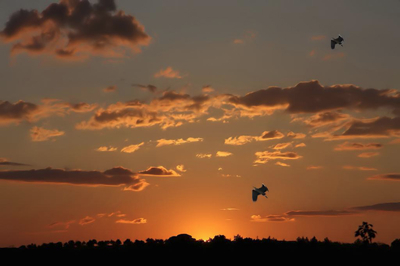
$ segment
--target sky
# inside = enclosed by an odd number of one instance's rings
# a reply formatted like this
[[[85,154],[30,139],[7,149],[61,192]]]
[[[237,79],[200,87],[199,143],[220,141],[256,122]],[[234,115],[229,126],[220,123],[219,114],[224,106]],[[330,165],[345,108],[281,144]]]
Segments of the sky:
[[[152,238],[165,239],[184,232],[204,241],[216,235],[285,239],[292,240],[302,236],[344,242],[354,242],[354,233],[363,221],[369,221],[378,233],[375,241],[389,244],[400,236],[400,171],[398,163],[400,152],[400,83],[399,48],[400,1],[232,1],[155,0],[139,1],[117,0],[0,0],[0,247],[73,240],[142,239]],[[251,190],[264,184],[269,188],[268,197],[252,201]],[[340,34],[344,39],[343,47],[330,48],[330,40]]]

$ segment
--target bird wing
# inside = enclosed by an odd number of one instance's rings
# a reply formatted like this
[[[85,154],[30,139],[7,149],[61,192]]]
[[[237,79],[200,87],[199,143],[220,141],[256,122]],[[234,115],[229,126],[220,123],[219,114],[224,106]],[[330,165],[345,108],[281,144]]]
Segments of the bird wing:
[[[257,200],[257,198],[259,194],[257,191],[253,190],[252,191],[252,198],[253,202],[256,202]]]
[[[331,40],[331,49],[335,49],[336,42],[333,40]]]

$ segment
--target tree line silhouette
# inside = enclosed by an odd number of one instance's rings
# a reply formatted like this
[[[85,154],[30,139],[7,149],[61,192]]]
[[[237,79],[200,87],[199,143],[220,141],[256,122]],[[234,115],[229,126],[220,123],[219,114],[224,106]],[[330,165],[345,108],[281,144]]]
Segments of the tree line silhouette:
[[[381,243],[371,243],[377,233],[372,228],[371,224],[364,222],[355,233],[355,237],[361,237],[353,243],[346,243],[334,242],[326,238],[322,241],[318,240],[314,237],[310,239],[306,237],[299,237],[294,241],[278,240],[270,237],[259,239],[245,238],[237,234],[233,239],[229,239],[222,235],[217,235],[207,240],[198,240],[187,234],[180,234],[169,238],[165,240],[161,239],[132,240],[126,239],[123,243],[120,239],[114,240],[98,241],[94,239],[86,241],[74,241],[51,243],[23,245],[17,248],[0,248],[0,256],[11,255],[15,258],[22,257],[32,257],[50,254],[69,258],[86,256],[92,260],[104,258],[110,256],[116,258],[142,257],[170,259],[175,257],[179,258],[183,255],[204,259],[218,256],[223,257],[227,260],[249,257],[249,259],[256,259],[263,256],[289,259],[300,258],[328,258],[332,259],[351,258],[359,262],[361,258],[369,261],[374,258],[386,259],[400,256],[400,239],[396,239],[389,245]]]

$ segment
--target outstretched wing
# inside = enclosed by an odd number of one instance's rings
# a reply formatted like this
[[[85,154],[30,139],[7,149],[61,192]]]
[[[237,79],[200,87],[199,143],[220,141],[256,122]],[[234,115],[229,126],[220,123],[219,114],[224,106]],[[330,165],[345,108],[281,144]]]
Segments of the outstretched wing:
[[[253,190],[252,191],[252,198],[253,202],[256,202],[257,200],[257,198],[259,194],[257,191]]]
[[[336,42],[333,40],[331,40],[331,49],[335,49]]]

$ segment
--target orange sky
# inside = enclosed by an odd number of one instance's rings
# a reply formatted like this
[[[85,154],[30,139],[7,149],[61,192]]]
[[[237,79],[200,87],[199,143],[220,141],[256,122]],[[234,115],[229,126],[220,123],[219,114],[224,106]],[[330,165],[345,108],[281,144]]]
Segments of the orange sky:
[[[398,162],[400,139],[400,84],[398,59],[395,52],[400,42],[400,37],[391,31],[396,29],[400,19],[393,11],[400,3],[357,5],[343,1],[333,3],[308,0],[301,3],[265,2],[244,3],[233,1],[172,1],[167,3],[154,1],[133,2],[125,0],[86,1],[19,0],[0,4],[0,81],[0,203],[0,246],[78,240],[167,238],[183,232],[204,240],[221,233],[230,238],[238,234],[247,237],[271,237],[290,240],[303,236],[346,242],[354,242],[354,232],[364,220],[372,224],[378,233],[375,241],[389,243],[400,236],[399,167]],[[251,200],[251,189],[264,183],[269,189],[268,199]],[[329,38],[344,35],[344,46],[331,51]]]

